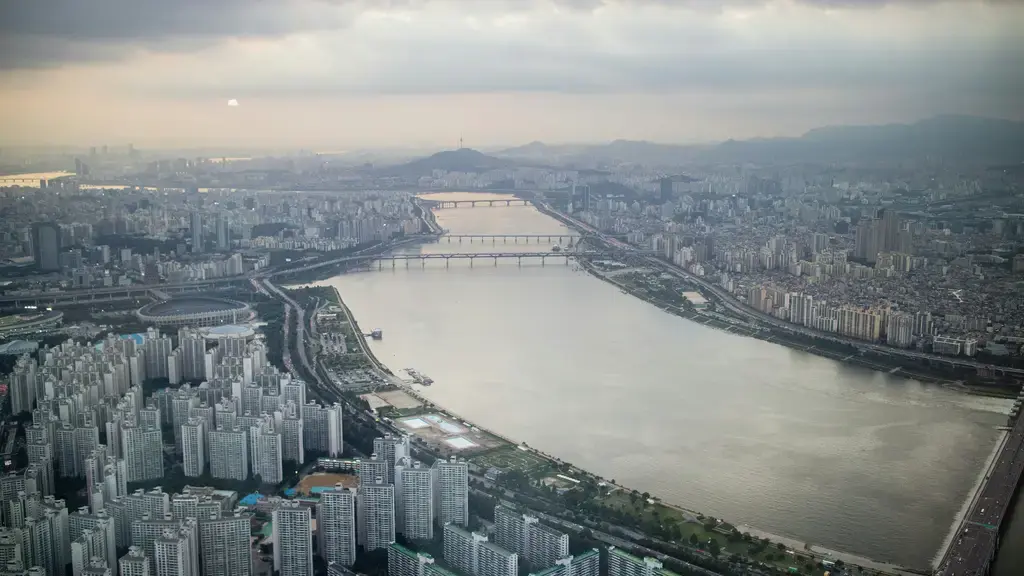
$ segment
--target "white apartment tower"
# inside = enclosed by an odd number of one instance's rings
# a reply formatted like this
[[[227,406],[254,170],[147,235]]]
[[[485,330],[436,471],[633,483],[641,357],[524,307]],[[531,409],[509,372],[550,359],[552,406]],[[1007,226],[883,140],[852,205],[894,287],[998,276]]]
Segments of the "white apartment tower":
[[[402,533],[406,538],[413,540],[431,540],[433,536],[434,512],[434,476],[431,470],[420,463],[409,458],[402,458],[395,466],[395,482],[397,531]]]
[[[185,476],[194,477],[201,477],[206,468],[206,437],[205,432],[206,424],[201,418],[192,418],[187,422],[181,425],[181,429],[183,456],[183,467]]]
[[[377,478],[374,483],[365,485],[361,484],[358,491],[358,539],[364,550],[368,552],[386,547],[395,540],[395,493],[394,486],[384,482],[382,478]]]
[[[336,403],[327,407],[323,407],[313,401],[302,406],[304,442],[306,449],[325,453],[330,457],[340,457],[343,452],[342,407]]]
[[[249,449],[247,433],[240,428],[227,429],[219,426],[218,429],[209,434],[210,458],[210,468],[211,476],[215,478],[230,479],[244,481],[249,477]]]
[[[469,518],[468,503],[468,464],[464,461],[458,461],[454,456],[449,460],[436,460],[433,466],[435,498],[434,513],[439,527],[449,523],[464,527],[468,525]]]
[[[265,420],[260,426],[252,428],[252,443],[254,459],[252,465],[254,475],[259,475],[264,483],[276,483],[283,481],[282,456],[282,442],[281,435],[273,430],[272,420]]]
[[[131,546],[126,554],[120,558],[119,562],[120,576],[151,576],[150,569],[150,564],[142,548],[135,546]]]
[[[394,468],[397,461],[403,458],[411,457],[410,446],[410,442],[408,436],[395,436],[387,433],[384,437],[374,439],[374,451],[380,459],[387,463],[388,473],[385,479],[385,483],[394,483]]]
[[[162,478],[164,474],[163,462],[162,435],[160,426],[143,428],[133,425],[121,424],[121,442],[124,455],[127,482],[135,482]]]
[[[356,554],[356,491],[343,488],[339,485],[333,489],[322,492],[317,507],[317,528],[320,554],[325,563],[335,562],[347,567],[354,563]]]
[[[298,502],[292,501],[283,502],[273,513],[274,565],[274,569],[279,572],[281,576],[313,576],[313,565],[311,531],[311,518],[310,509],[302,506]]]
[[[239,513],[234,515],[213,519],[200,519],[199,524],[202,576],[251,576],[250,535],[250,516]]]

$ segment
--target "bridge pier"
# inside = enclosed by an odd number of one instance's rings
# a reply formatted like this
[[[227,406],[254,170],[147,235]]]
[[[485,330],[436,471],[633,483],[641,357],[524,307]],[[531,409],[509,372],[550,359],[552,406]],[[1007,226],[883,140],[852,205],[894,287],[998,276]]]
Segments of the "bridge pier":
[[[421,268],[424,269],[425,269],[425,264],[426,260],[421,258],[420,260],[421,262]]]
[[[470,262],[470,267],[473,268],[474,260],[476,258],[471,257],[469,258]]]
[[[498,257],[494,257],[494,265],[496,268],[498,261]]]
[[[450,262],[450,258],[445,257],[445,264],[447,270],[449,267]]]
[[[394,259],[392,259],[392,268],[395,269],[396,265],[396,260]]]
[[[521,267],[522,259],[522,257],[519,257],[517,258],[518,262],[518,266]]]

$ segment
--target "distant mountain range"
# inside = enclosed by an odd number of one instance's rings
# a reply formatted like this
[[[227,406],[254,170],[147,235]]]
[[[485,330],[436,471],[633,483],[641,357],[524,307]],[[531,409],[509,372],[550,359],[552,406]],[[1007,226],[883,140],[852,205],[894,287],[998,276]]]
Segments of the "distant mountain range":
[[[385,175],[411,177],[430,174],[435,169],[447,171],[470,172],[478,173],[496,169],[514,167],[520,164],[512,159],[494,157],[486,155],[476,150],[467,148],[444,151],[400,165],[382,168],[381,172]]]
[[[526,161],[545,161],[562,165],[578,163],[635,163],[649,165],[674,165],[697,162],[748,162],[768,164],[899,161],[929,157],[981,163],[1018,163],[1024,160],[1024,122],[966,116],[937,116],[911,124],[895,124],[871,126],[842,126],[818,128],[796,138],[767,138],[742,141],[731,140],[715,145],[675,145],[639,141],[617,140],[607,144],[587,145],[549,145],[537,142],[496,152],[496,157]]]
[[[940,116],[910,124],[896,124],[869,126],[841,126],[817,128],[799,137],[734,140],[708,145],[677,145],[641,141],[619,140],[604,144],[549,145],[538,141],[488,154],[469,148],[444,151],[402,164],[374,169],[381,176],[419,177],[437,170],[480,173],[501,168],[558,166],[575,168],[593,172],[594,167],[611,169],[622,164],[636,164],[651,167],[666,167],[693,164],[738,163],[747,162],[766,165],[790,165],[804,163],[892,163],[929,158],[984,165],[1017,165],[1024,161],[1024,122],[964,116]]]

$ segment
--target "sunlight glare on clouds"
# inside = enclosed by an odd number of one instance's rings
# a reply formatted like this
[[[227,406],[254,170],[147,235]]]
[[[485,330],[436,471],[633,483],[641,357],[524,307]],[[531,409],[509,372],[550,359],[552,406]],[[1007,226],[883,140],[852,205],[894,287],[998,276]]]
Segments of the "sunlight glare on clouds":
[[[235,107],[239,106],[239,103],[237,99],[229,99],[227,103],[228,107]]]

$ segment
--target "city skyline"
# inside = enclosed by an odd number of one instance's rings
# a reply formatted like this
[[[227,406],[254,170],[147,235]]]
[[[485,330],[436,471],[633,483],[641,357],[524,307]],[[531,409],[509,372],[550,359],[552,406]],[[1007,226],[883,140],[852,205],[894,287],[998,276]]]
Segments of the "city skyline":
[[[703,2],[501,2],[472,8],[439,0],[413,3],[266,1],[253,11],[233,0],[155,6],[124,12],[118,0],[106,0],[83,11],[72,2],[33,6],[0,3],[2,42],[0,105],[4,144],[95,144],[96,140],[132,142],[142,146],[203,145],[326,146],[440,146],[463,138],[477,146],[511,145],[530,141],[589,142],[621,138],[686,143],[742,138],[798,135],[816,126],[908,122],[938,114],[955,113],[1022,119],[1024,112],[1017,98],[1024,78],[1016,65],[1024,51],[1015,33],[1024,21],[1024,7],[1002,2],[871,2],[869,6],[815,1],[733,1],[717,8]]]

